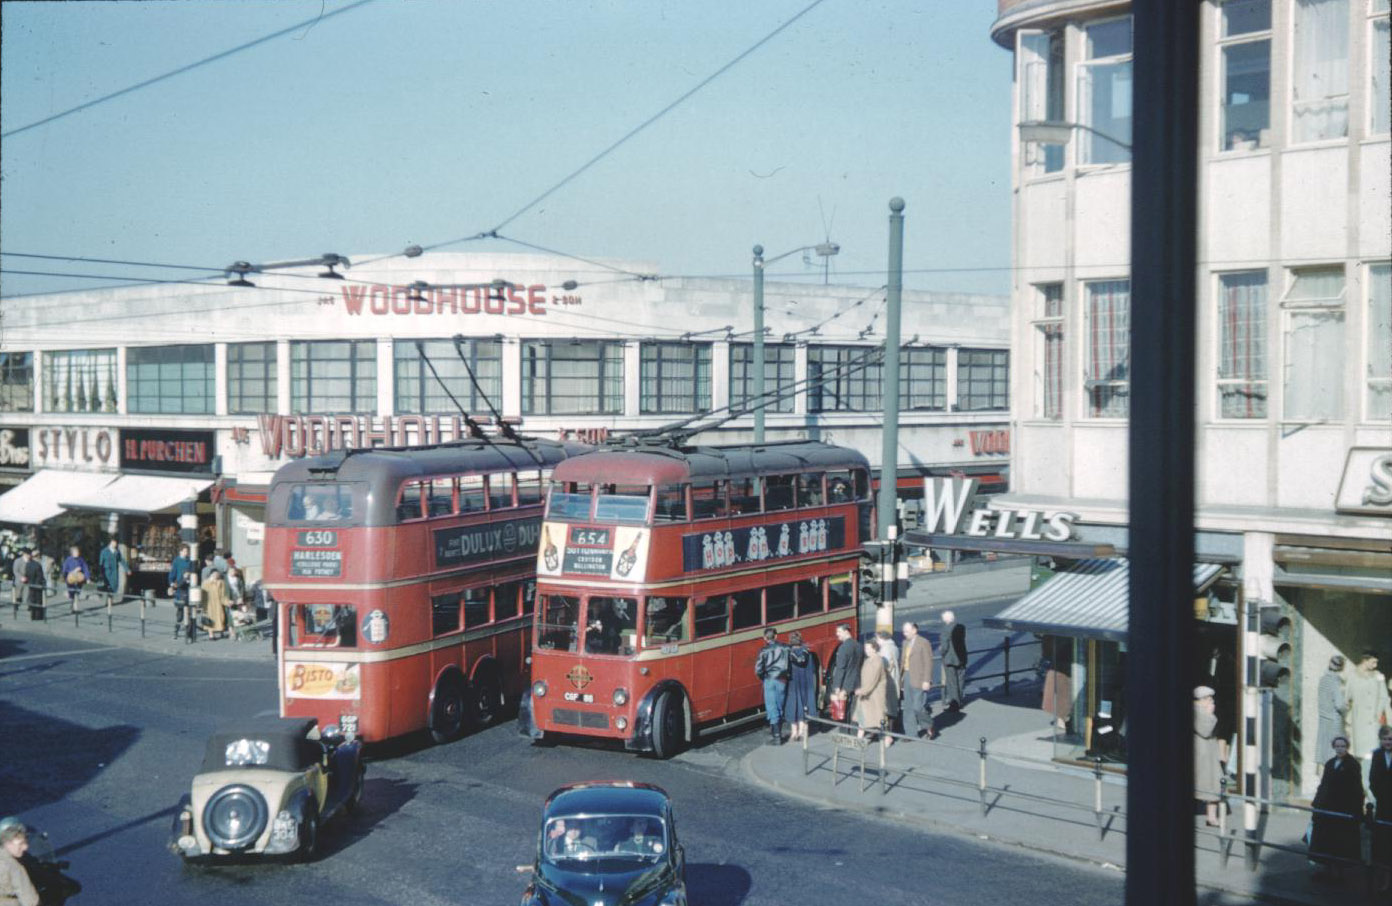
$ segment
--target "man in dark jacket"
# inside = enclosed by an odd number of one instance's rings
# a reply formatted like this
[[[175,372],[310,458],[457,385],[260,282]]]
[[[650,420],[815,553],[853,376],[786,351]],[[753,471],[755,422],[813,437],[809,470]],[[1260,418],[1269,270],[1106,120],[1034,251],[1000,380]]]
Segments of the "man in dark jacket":
[[[843,623],[836,626],[836,633],[839,643],[833,654],[828,670],[828,685],[832,691],[831,695],[835,699],[846,702],[846,711],[843,719],[849,719],[852,712],[850,699],[853,692],[860,684],[860,670],[864,657],[862,646],[857,643],[849,625]]]
[[[759,651],[755,664],[755,673],[762,682],[767,716],[771,731],[771,745],[781,745],[783,714],[788,692],[788,684],[791,668],[788,648],[778,641],[776,631],[772,628],[766,628],[763,634],[766,645]]]
[[[964,691],[964,677],[967,660],[966,633],[965,626],[955,620],[955,615],[951,610],[943,611],[944,631],[940,642],[939,655],[943,668],[943,683],[944,687],[942,700],[945,708],[951,711],[959,711],[965,702]]]
[[[31,620],[41,621],[46,619],[45,602],[45,595],[47,580],[43,566],[39,561],[37,550],[27,552],[24,570],[24,584],[27,590],[27,598]]]
[[[180,547],[179,554],[172,562],[168,578],[168,586],[174,600],[175,614],[174,638],[179,639],[181,623],[188,629],[187,637],[191,640],[193,636],[191,624],[193,620],[188,616],[191,579],[191,575],[195,567],[190,555],[190,547],[186,544]]]
[[[1377,872],[1375,884],[1379,892],[1385,893],[1392,889],[1392,727],[1383,726],[1378,730],[1379,747],[1370,753],[1370,765],[1367,785],[1376,804],[1368,807],[1374,809],[1374,826],[1372,834],[1372,862]]]

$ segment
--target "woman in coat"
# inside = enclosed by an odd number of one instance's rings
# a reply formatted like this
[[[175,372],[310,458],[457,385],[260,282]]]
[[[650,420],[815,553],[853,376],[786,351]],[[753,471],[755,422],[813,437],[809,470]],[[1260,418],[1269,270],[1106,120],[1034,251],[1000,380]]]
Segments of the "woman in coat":
[[[790,647],[789,654],[791,671],[786,708],[786,717],[792,726],[790,740],[805,739],[808,734],[807,716],[816,713],[817,674],[818,670],[815,654],[805,647],[800,632],[794,631],[789,636]]]
[[[1217,809],[1220,797],[1223,770],[1220,759],[1220,745],[1214,734],[1217,723],[1214,690],[1206,686],[1200,686],[1194,689],[1194,766],[1196,799],[1204,803],[1207,826],[1219,826]]]
[[[208,621],[208,639],[213,639],[226,630],[227,616],[227,598],[226,583],[219,571],[213,570],[203,582],[203,597],[205,610]]]
[[[1348,702],[1342,676],[1346,660],[1338,654],[1330,659],[1327,671],[1320,678],[1317,693],[1317,704],[1318,726],[1315,752],[1322,753],[1331,751],[1333,739],[1345,733],[1345,719],[1348,709]],[[1317,772],[1322,770],[1322,765],[1318,765]]]
[[[76,612],[76,599],[79,592],[86,583],[91,580],[91,572],[88,565],[82,557],[78,546],[74,545],[70,549],[70,553],[63,561],[60,568],[65,583],[72,612]]]
[[[1364,802],[1364,793],[1360,762],[1349,753],[1349,739],[1339,735],[1333,742],[1334,757],[1327,761],[1312,803],[1315,809],[1309,843],[1309,859],[1323,867],[1324,871],[1337,877],[1341,863],[1325,857],[1356,863],[1361,859],[1360,823]]]
[[[886,718],[886,698],[887,692],[885,663],[880,656],[878,639],[871,637],[864,642],[864,660],[861,666],[859,684],[854,692],[857,704],[856,716],[859,727],[858,738],[865,738],[867,730],[878,731]]]

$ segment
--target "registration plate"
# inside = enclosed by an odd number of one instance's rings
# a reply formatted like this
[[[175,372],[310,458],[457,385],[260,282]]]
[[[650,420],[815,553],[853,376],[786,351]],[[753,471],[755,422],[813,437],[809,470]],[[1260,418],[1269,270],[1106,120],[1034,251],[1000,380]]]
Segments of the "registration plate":
[[[569,702],[594,703],[594,697],[592,693],[564,692],[564,699]]]

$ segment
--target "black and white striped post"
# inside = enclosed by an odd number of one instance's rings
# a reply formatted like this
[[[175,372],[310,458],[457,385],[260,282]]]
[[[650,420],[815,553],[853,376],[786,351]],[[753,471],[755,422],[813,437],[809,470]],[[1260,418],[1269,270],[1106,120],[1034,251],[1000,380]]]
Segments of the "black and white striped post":
[[[180,515],[178,520],[181,544],[188,546],[192,563],[188,577],[189,584],[187,605],[185,609],[185,638],[189,643],[196,639],[196,614],[201,610],[202,596],[200,581],[200,567],[197,545],[197,496],[191,495],[181,502]]]

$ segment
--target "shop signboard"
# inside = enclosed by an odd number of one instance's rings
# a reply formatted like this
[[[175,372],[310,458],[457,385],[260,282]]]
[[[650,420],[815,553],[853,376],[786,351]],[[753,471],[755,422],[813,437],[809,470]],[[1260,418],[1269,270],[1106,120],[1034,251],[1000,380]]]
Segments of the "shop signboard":
[[[928,533],[960,535],[1034,541],[1064,542],[1077,539],[1074,527],[1078,516],[1064,512],[1047,513],[1030,510],[996,509],[976,505],[978,479],[959,477],[926,477],[924,481],[924,512],[922,530]]]
[[[1336,499],[1336,510],[1341,513],[1392,517],[1392,448],[1353,447],[1349,450]]]
[[[6,427],[0,427],[0,468],[16,468],[27,469],[30,464],[31,455],[30,448],[30,433],[28,428]]]
[[[285,415],[264,413],[257,416],[257,428],[263,455],[271,460],[318,455],[340,449],[360,449],[387,446],[409,446],[432,445],[465,439],[472,436],[472,430],[461,415],[405,415],[319,414]],[[490,416],[478,415],[471,419],[481,425],[492,425],[494,420]],[[521,418],[508,416],[502,420],[511,425],[521,425]]]
[[[118,442],[120,434],[116,427],[76,427],[31,428],[30,460],[35,470],[50,468],[81,471],[114,472],[119,468]]]
[[[188,474],[211,474],[216,447],[214,432],[130,428],[123,431],[120,447],[120,468],[128,471]]]

